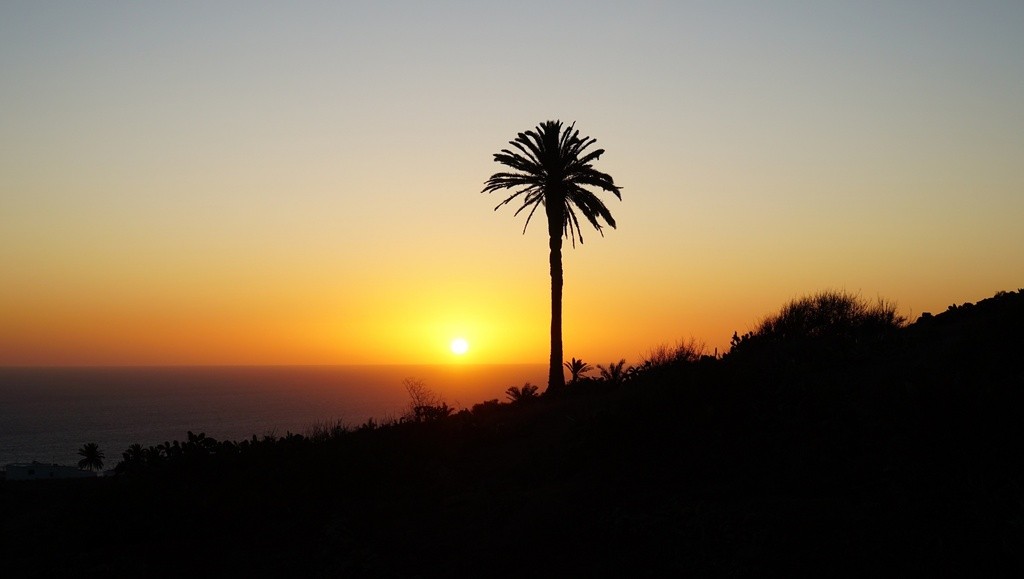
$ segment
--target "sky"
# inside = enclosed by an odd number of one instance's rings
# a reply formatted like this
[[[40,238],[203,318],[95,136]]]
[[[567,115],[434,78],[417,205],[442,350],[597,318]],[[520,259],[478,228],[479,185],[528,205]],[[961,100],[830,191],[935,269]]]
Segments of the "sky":
[[[487,176],[502,169],[491,157],[518,134],[552,118],[572,123],[607,151],[595,165],[622,186],[622,200],[606,199],[619,228],[584,232],[584,245],[564,249],[564,354],[596,363],[640,359],[655,346],[693,339],[724,352],[734,331],[743,333],[791,299],[829,288],[894,301],[910,318],[1024,286],[1024,6],[1019,0],[842,2],[796,1],[544,2],[3,2],[0,9],[0,365],[546,363],[550,290],[545,226],[493,208],[503,197],[480,193]],[[458,336],[470,347],[459,357],[448,346]]]

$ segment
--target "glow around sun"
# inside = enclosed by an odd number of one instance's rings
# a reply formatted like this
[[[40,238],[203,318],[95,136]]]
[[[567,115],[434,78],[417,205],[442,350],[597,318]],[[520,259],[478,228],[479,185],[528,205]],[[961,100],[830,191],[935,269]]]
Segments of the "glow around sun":
[[[450,348],[452,352],[457,355],[462,355],[466,353],[469,349],[469,345],[467,341],[463,338],[457,338],[451,341]]]

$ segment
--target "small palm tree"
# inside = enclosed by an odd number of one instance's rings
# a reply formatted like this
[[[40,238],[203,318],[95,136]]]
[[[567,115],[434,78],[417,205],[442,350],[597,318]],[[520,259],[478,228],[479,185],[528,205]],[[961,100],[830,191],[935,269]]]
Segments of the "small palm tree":
[[[569,370],[571,377],[570,383],[574,383],[578,382],[581,376],[594,368],[582,360],[572,358],[570,362],[565,362],[564,366]]]
[[[508,388],[506,391],[506,395],[512,403],[522,403],[533,399],[537,397],[537,393],[538,387],[527,382],[521,388],[513,386]]]
[[[146,454],[146,449],[141,444],[133,443],[122,454],[123,462],[144,462]]]
[[[604,149],[586,150],[597,141],[587,136],[581,137],[573,125],[566,127],[558,120],[543,122],[534,129],[519,134],[510,143],[515,150],[503,149],[494,155],[495,162],[508,166],[513,171],[495,173],[486,181],[482,192],[488,193],[503,189],[515,189],[513,193],[496,206],[495,210],[515,200],[521,203],[515,214],[528,210],[524,232],[537,208],[543,207],[547,218],[551,285],[551,345],[549,367],[548,390],[556,390],[566,385],[562,369],[563,354],[562,341],[562,300],[563,278],[561,249],[563,237],[570,239],[574,246],[577,239],[583,242],[577,210],[602,236],[602,221],[614,228],[616,222],[603,202],[589,187],[606,191],[621,199],[621,195],[611,176],[593,168],[591,164],[604,153]]]
[[[625,364],[625,359],[621,359],[620,361],[611,363],[606,367],[598,364],[598,368],[603,379],[608,382],[615,384],[621,383],[625,377],[625,373],[623,369]]]
[[[103,460],[105,456],[96,443],[88,443],[78,450],[78,454],[83,457],[78,463],[79,469],[101,470],[103,466]]]

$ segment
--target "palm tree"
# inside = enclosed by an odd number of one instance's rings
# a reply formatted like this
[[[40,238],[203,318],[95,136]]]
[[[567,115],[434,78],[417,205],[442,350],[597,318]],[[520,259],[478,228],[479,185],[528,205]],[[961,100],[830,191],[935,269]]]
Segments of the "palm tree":
[[[608,382],[614,384],[620,384],[625,378],[625,373],[623,369],[625,364],[625,359],[620,359],[620,361],[610,363],[607,367],[600,365],[597,366],[603,379]]]
[[[123,461],[121,462],[132,463],[141,463],[145,461],[146,454],[146,450],[140,443],[133,443],[122,453]]]
[[[103,466],[103,460],[105,456],[96,443],[88,443],[78,450],[78,454],[83,457],[78,463],[79,469],[101,470]]]
[[[510,387],[506,390],[506,395],[512,403],[518,403],[527,402],[537,397],[538,386],[526,382],[522,388],[514,386]]]
[[[576,383],[582,375],[594,368],[592,366],[582,360],[572,358],[570,362],[565,362],[564,366],[569,370],[571,378],[570,383]]]
[[[563,237],[570,239],[574,247],[577,239],[582,245],[583,239],[577,211],[603,236],[601,220],[614,228],[616,224],[607,207],[588,187],[608,191],[621,200],[621,195],[611,176],[593,168],[591,164],[604,153],[604,149],[586,150],[597,141],[587,136],[581,137],[573,124],[567,127],[557,120],[543,122],[534,129],[519,134],[509,143],[516,150],[504,149],[494,155],[495,162],[505,165],[513,171],[495,173],[486,182],[482,192],[490,193],[502,189],[515,189],[513,193],[496,206],[495,210],[515,200],[521,203],[515,215],[529,208],[523,232],[538,208],[543,206],[547,217],[551,287],[551,343],[548,390],[555,391],[566,385],[562,369],[562,299],[563,277],[561,249]]]

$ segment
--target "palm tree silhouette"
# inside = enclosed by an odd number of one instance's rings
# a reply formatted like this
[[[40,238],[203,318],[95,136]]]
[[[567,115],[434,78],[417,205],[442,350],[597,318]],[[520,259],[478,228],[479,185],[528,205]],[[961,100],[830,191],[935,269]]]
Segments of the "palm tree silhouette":
[[[538,386],[526,382],[521,389],[515,386],[509,387],[506,391],[506,395],[512,403],[516,403],[527,402],[537,397]]]
[[[608,382],[615,384],[620,384],[625,378],[626,374],[624,370],[625,359],[621,359],[617,362],[612,362],[606,367],[600,364],[597,366],[603,379]]]
[[[593,369],[591,365],[579,359],[573,357],[570,362],[565,362],[564,366],[569,370],[571,378],[571,383],[575,383],[579,381],[580,377],[587,372]]]
[[[104,455],[96,443],[88,443],[78,450],[78,454],[83,457],[78,463],[78,467],[81,469],[98,470],[102,469],[103,463]]]
[[[515,216],[529,207],[524,232],[537,208],[544,207],[548,223],[551,288],[551,346],[549,368],[548,391],[558,390],[566,384],[562,369],[562,298],[563,278],[561,250],[563,237],[570,239],[574,247],[577,239],[584,243],[576,210],[603,236],[601,220],[614,228],[616,224],[607,207],[587,186],[613,193],[621,201],[621,195],[611,176],[593,168],[591,164],[604,153],[603,149],[585,151],[597,140],[586,136],[580,137],[573,124],[563,129],[562,121],[545,121],[534,129],[519,134],[509,144],[517,150],[503,149],[494,155],[495,162],[508,166],[514,171],[494,173],[486,182],[482,192],[488,193],[503,189],[518,189],[497,206],[495,210],[517,199],[521,202]]]

